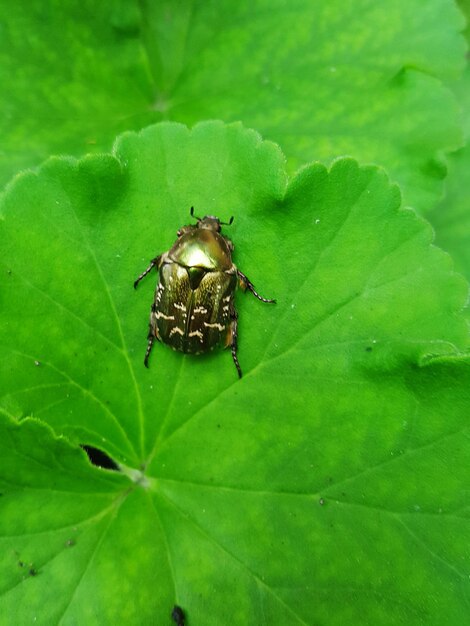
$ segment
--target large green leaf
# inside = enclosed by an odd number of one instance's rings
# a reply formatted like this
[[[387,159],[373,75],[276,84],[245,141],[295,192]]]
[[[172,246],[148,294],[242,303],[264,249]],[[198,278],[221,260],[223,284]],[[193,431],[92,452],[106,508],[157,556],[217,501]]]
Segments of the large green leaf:
[[[468,551],[468,446],[469,370],[458,350],[467,347],[467,328],[460,312],[468,286],[451,271],[448,257],[430,245],[431,229],[411,211],[400,209],[400,194],[380,168],[359,166],[353,159],[338,159],[328,171],[321,163],[308,166],[287,183],[283,157],[278,148],[239,126],[210,122],[191,130],[171,122],[119,137],[112,155],[50,159],[38,172],[21,175],[8,189],[2,204],[2,368],[1,499],[0,623],[75,624],[169,624],[173,604],[182,605],[191,625],[396,624],[460,625],[467,609]],[[239,356],[245,376],[239,381],[229,352],[193,358],[156,344],[148,371],[143,365],[147,321],[156,275],[133,292],[132,282],[152,257],[170,247],[192,204],[198,213],[236,219],[225,231],[235,242],[235,262],[276,305],[265,305],[246,294],[235,297],[240,317]],[[111,474],[86,466],[77,443],[99,447],[118,462],[121,473]],[[49,428],[72,443],[55,439]],[[48,427],[24,417],[39,417]]]
[[[398,0],[385,4],[362,0],[353,3],[300,0],[259,0],[225,2],[189,0],[183,2],[110,0],[98,3],[87,0],[31,1],[6,5],[1,16],[0,83],[7,86],[0,99],[2,150],[0,165],[3,182],[20,167],[35,164],[50,154],[108,149],[117,130],[137,129],[153,120],[170,119],[191,124],[212,117],[231,121],[240,120],[279,142],[289,156],[291,169],[313,159],[329,160],[341,154],[353,154],[364,162],[384,164],[404,189],[406,201],[417,208],[429,208],[441,193],[441,181],[445,172],[440,153],[459,147],[461,139],[453,96],[440,83],[456,78],[464,65],[463,19],[451,0]]]

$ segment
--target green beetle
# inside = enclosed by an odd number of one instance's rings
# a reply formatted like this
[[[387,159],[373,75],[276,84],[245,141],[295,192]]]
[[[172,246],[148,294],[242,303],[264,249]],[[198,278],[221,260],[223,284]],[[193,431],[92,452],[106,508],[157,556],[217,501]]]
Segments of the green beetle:
[[[160,274],[151,309],[147,349],[143,363],[148,367],[148,361],[153,344],[156,339],[183,353],[199,354],[207,352],[220,345],[231,348],[232,356],[240,378],[242,374],[237,355],[237,315],[234,304],[234,296],[238,282],[243,290],[249,289],[260,301],[273,304],[275,299],[267,299],[259,296],[250,280],[232,263],[233,242],[221,234],[221,225],[232,225],[233,217],[226,224],[214,216],[196,217],[192,206],[189,214],[197,220],[197,224],[184,226],[177,231],[178,238],[170,250],[154,258],[147,269],[134,281],[134,288],[154,267]]]

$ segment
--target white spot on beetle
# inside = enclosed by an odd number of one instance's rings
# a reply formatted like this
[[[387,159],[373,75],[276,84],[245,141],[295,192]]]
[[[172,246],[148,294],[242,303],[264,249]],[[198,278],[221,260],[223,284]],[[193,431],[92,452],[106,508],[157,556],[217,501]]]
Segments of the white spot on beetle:
[[[186,307],[181,303],[174,303],[174,308],[185,312],[186,311]]]
[[[219,323],[210,323],[204,322],[204,326],[210,328],[215,328],[221,331],[225,330],[225,326]]]
[[[177,333],[181,335],[182,336],[184,336],[184,331],[178,327],[176,326],[171,329],[169,337],[171,337],[175,334]]]
[[[171,315],[167,315],[160,311],[158,311],[156,315],[156,319],[174,320],[175,318],[175,316]]]

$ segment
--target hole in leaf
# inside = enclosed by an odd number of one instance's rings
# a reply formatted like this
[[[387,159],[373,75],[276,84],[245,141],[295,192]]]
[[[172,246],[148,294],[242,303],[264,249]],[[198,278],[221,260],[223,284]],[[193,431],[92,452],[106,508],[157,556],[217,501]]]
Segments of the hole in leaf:
[[[110,457],[103,451],[97,448],[88,445],[82,444],[80,447],[86,452],[92,464],[101,468],[115,471],[119,471],[119,468],[115,461]]]

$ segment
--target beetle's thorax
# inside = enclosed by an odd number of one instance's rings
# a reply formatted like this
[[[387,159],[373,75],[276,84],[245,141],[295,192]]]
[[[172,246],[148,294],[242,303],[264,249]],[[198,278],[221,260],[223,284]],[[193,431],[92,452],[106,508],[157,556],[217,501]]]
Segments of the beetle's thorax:
[[[168,255],[172,261],[177,263],[186,267],[198,267],[210,270],[226,271],[231,269],[233,265],[231,257],[231,251],[227,240],[217,231],[209,227],[202,227],[198,224],[203,221],[217,218],[204,218],[194,227],[185,231],[178,239],[170,250]]]

